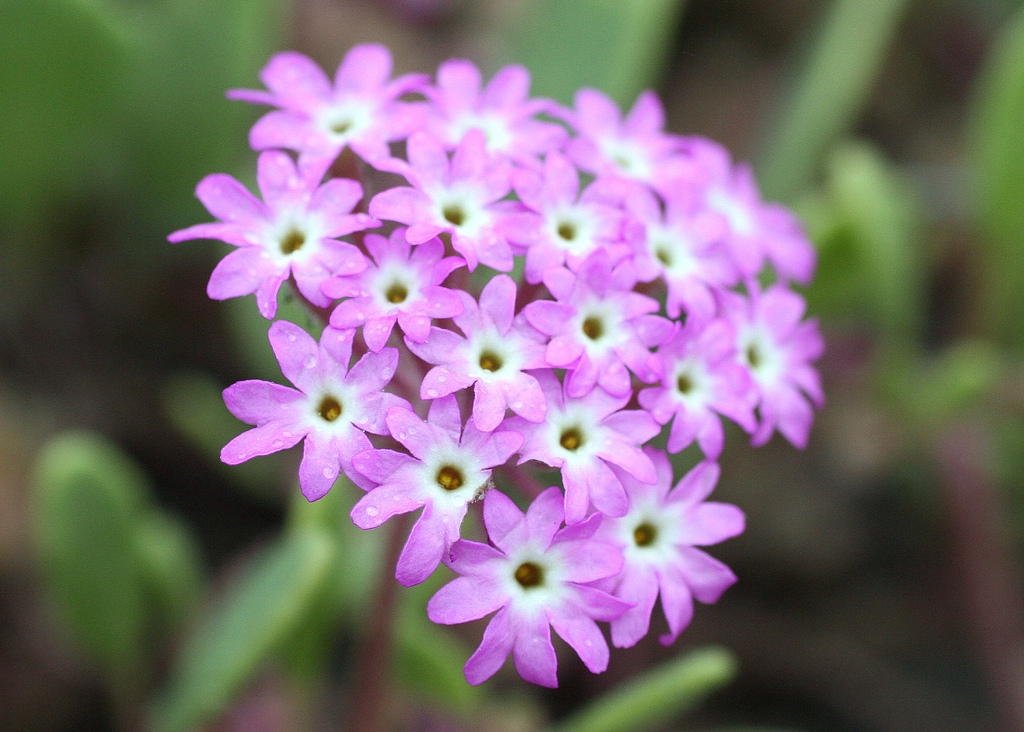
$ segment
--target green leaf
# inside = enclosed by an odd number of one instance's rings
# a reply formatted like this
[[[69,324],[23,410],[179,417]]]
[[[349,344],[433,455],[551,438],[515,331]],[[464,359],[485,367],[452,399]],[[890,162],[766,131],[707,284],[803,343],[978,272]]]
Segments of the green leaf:
[[[912,182],[873,148],[865,143],[846,143],[835,150],[829,158],[825,192],[806,200],[798,209],[808,223],[811,236],[819,248],[819,270],[815,282],[808,291],[809,310],[838,317],[868,319],[882,338],[893,344],[909,344],[921,339],[923,324],[925,266],[921,250],[922,215]]]
[[[696,650],[681,658],[653,669],[601,697],[570,718],[553,728],[550,732],[627,732],[657,728],[695,707],[710,693],[730,682],[735,675],[736,663],[732,654],[724,649],[712,647]]]
[[[1020,288],[1024,278],[1024,140],[1024,9],[1002,32],[994,46],[981,77],[970,123],[980,225],[987,237],[983,251],[988,281],[984,290],[988,299],[984,308],[991,330],[1005,342],[1019,347],[1024,344],[1024,320],[1020,316]]]
[[[144,572],[135,549],[134,523],[140,519],[147,490],[145,477],[137,466],[108,441],[92,433],[74,432],[58,436],[43,448],[34,477],[34,514],[36,541],[48,585],[76,639],[100,661],[116,685],[133,685],[142,669],[145,654],[147,617]]]
[[[683,0],[535,0],[530,6],[522,9],[519,26],[512,29],[506,56],[509,63],[524,63],[532,71],[532,95],[551,97],[564,103],[571,103],[576,90],[585,86],[598,88],[608,94],[621,105],[631,105],[638,93],[656,82],[670,41],[677,27],[684,4]]]
[[[289,536],[265,550],[229,588],[223,598],[189,640],[174,670],[168,694],[158,713],[157,729],[169,731],[193,729],[221,713],[259,669],[305,621],[326,579],[333,560],[332,541],[321,532],[310,531]]]
[[[796,76],[792,91],[772,126],[757,167],[760,185],[768,199],[789,200],[803,191],[809,183],[821,156],[831,142],[851,127],[864,105],[899,24],[909,4],[909,0],[834,0],[811,48]]]
[[[114,116],[117,81],[132,57],[123,40],[95,8],[73,0],[4,0],[0,2],[0,69],[0,95],[5,107],[0,119],[0,222],[7,220],[19,226],[34,223],[66,188],[96,162],[96,147],[92,140]]]
[[[192,616],[198,605],[203,589],[204,581],[200,553],[195,538],[184,523],[163,513],[153,511],[139,519],[135,527],[135,549],[139,557],[143,580],[152,600],[151,604],[161,621],[163,626],[175,631]]]
[[[449,630],[430,622],[426,615],[426,602],[439,588],[443,581],[436,572],[427,582],[406,593],[396,628],[396,676],[404,689],[454,712],[468,716],[479,710],[488,697],[486,686],[472,686],[467,683],[462,669],[472,650]]]
[[[914,435],[920,436],[935,435],[954,419],[971,412],[987,411],[985,403],[1009,371],[1002,353],[987,341],[963,340],[946,349],[935,357],[922,358],[909,351],[890,355],[889,362],[882,368],[884,393],[909,418]]]

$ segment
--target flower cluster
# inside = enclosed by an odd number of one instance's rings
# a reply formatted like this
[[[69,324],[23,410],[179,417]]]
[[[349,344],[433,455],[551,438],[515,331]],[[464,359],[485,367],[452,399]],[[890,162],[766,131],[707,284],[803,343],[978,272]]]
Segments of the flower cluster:
[[[263,317],[275,318],[279,287],[290,278],[300,297],[327,320],[320,335],[281,320],[270,326],[270,344],[291,387],[255,380],[238,382],[223,393],[230,412],[253,427],[224,446],[222,459],[232,464],[304,443],[298,482],[309,501],[322,497],[342,474],[364,491],[350,511],[356,526],[371,530],[398,514],[419,512],[396,565],[396,579],[407,586],[422,582],[443,564],[457,575],[427,605],[430,619],[448,625],[493,616],[464,671],[474,685],[491,677],[511,654],[522,678],[549,687],[557,684],[552,628],[594,673],[606,669],[610,649],[597,623],[609,623],[613,645],[630,647],[647,634],[655,601],[660,598],[672,642],[692,617],[694,599],[710,604],[736,579],[729,569],[700,549],[743,532],[744,516],[737,507],[707,500],[717,481],[727,418],[763,445],[775,431],[802,448],[823,395],[814,363],[824,348],[817,324],[804,318],[804,301],[790,286],[810,281],[816,257],[798,222],[784,207],[762,202],[750,171],[711,140],[666,133],[661,103],[644,92],[626,115],[598,90],[580,90],[571,109],[530,95],[527,70],[509,65],[484,84],[477,67],[463,59],[444,62],[433,79],[418,74],[393,78],[388,49],[364,44],[349,51],[332,81],[311,60],[295,52],[276,55],[261,73],[266,90],[232,90],[229,97],[272,107],[253,127],[249,141],[259,154],[256,197],[230,175],[211,175],[198,184],[197,195],[216,220],[171,234],[170,240],[217,239],[237,247],[214,269],[207,292],[215,300],[254,294]],[[677,480],[670,457],[695,443],[704,458]],[[482,524],[488,544],[462,538],[467,515]]]

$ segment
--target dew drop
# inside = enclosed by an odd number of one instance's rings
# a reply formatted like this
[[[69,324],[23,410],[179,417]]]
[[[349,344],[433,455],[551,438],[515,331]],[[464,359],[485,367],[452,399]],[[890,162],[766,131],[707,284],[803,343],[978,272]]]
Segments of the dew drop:
[[[281,449],[283,446],[283,441],[279,439],[274,439],[271,444],[271,447],[275,449]]]
[[[521,409],[523,406],[523,402],[521,401],[516,401],[511,405],[513,409]]]
[[[442,383],[446,382],[446,376],[442,375],[439,375],[438,377],[438,381]]]
[[[298,336],[294,333],[288,333],[287,338],[288,342],[295,342]]]
[[[435,398],[437,397],[439,393],[437,389],[435,389],[431,388],[426,391],[427,395],[431,398]]]
[[[372,506],[368,506],[365,510],[366,515],[372,517],[377,516],[379,512],[377,508]],[[397,499],[397,495],[395,498]]]
[[[334,477],[334,469],[330,467],[325,467],[322,472],[325,478],[330,478]]]
[[[314,368],[317,364],[317,358],[311,355],[306,357],[303,363],[306,369],[310,369]]]

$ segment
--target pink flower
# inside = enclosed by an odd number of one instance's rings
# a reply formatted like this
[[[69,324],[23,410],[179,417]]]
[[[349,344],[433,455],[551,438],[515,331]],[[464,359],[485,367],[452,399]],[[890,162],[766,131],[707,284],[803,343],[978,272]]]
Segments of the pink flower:
[[[527,370],[545,368],[543,337],[522,320],[513,318],[517,291],[514,282],[507,275],[497,275],[482,289],[479,305],[467,294],[463,293],[464,311],[453,320],[465,335],[465,339],[450,331],[432,327],[430,337],[422,344],[406,341],[410,350],[428,363],[435,364],[422,381],[420,395],[422,399],[435,399],[465,388],[474,387],[473,418],[478,428],[486,432],[495,429],[505,417],[508,408],[529,421],[536,423],[544,421],[547,407],[546,400],[538,382]]]
[[[548,409],[547,420],[536,426],[513,416],[507,423],[508,427],[523,432],[525,439],[519,463],[535,460],[560,469],[565,490],[565,521],[571,525],[583,521],[591,504],[597,511],[612,516],[622,516],[628,511],[629,503],[619,475],[609,467],[614,464],[641,482],[652,483],[656,480],[655,467],[639,447],[660,432],[660,427],[645,411],[623,409],[632,396],[614,397],[598,388],[581,398],[568,398],[552,372],[539,372],[537,377],[547,398]]]
[[[816,320],[801,321],[805,307],[804,299],[782,284],[773,285],[763,292],[754,281],[747,284],[750,291],[749,299],[732,292],[723,293],[723,313],[731,322],[735,330],[738,362],[747,369],[758,392],[759,423],[752,437],[754,446],[765,445],[776,428],[797,448],[806,447],[813,418],[812,405],[820,408],[825,401],[818,372],[811,364],[823,354],[824,344]]]
[[[313,60],[297,52],[286,52],[275,55],[259,75],[269,90],[231,90],[228,98],[278,107],[261,118],[251,130],[250,143],[254,149],[282,148],[298,150],[301,169],[318,180],[346,145],[367,162],[373,164],[390,155],[387,143],[404,138],[419,127],[422,115],[419,105],[396,101],[404,94],[422,90],[428,81],[425,74],[411,74],[391,80],[392,59],[387,47],[375,44],[361,44],[350,49],[338,67],[333,83]]]
[[[614,176],[626,181],[644,183],[657,189],[668,190],[690,168],[690,163],[681,153],[683,142],[681,137],[664,133],[664,108],[653,91],[642,92],[624,120],[617,105],[606,95],[594,89],[582,89],[575,95],[575,110],[567,115],[567,120],[580,134],[568,144],[568,156],[583,170],[597,176]]]
[[[735,575],[723,564],[696,547],[714,544],[740,534],[744,529],[744,515],[736,506],[705,500],[715,487],[719,474],[718,463],[704,462],[699,464],[672,488],[672,468],[664,454],[650,450],[658,475],[657,483],[646,485],[623,475],[623,481],[630,498],[630,512],[621,518],[603,518],[595,538],[615,544],[623,550],[625,562],[621,573],[599,585],[612,588],[613,595],[634,605],[620,617],[611,621],[612,642],[617,647],[631,647],[647,634],[654,604],[659,595],[670,632],[659,639],[664,646],[673,642],[692,619],[694,598],[712,604],[736,581]]]
[[[298,173],[290,157],[279,150],[260,154],[258,165],[258,184],[264,200],[260,201],[235,179],[225,174],[209,175],[199,183],[196,193],[209,212],[222,221],[192,226],[167,237],[173,243],[200,238],[218,239],[238,247],[220,262],[211,275],[207,291],[211,298],[220,300],[256,293],[259,312],[269,320],[276,315],[278,289],[291,274],[299,290],[308,301],[319,307],[328,307],[332,301],[321,292],[321,285],[335,273],[354,274],[366,269],[366,259],[356,247],[336,238],[380,225],[379,221],[364,214],[350,213],[362,197],[362,188],[356,181],[334,178],[318,187],[310,187]]]
[[[662,426],[673,420],[666,449],[674,453],[683,450],[696,440],[707,459],[718,460],[724,445],[724,432],[720,415],[725,415],[750,432],[754,431],[757,421],[754,414],[757,392],[746,369],[736,362],[736,342],[734,329],[728,321],[719,319],[705,325],[689,322],[658,350],[665,368],[661,386],[642,390],[638,396],[639,402]]]
[[[544,282],[558,302],[542,300],[531,302],[523,308],[524,317],[538,330],[551,338],[544,357],[550,366],[569,369],[566,385],[567,395],[574,397],[583,396],[597,385],[617,397],[631,393],[630,370],[644,381],[651,382],[660,376],[660,362],[649,349],[662,343],[672,334],[672,322],[653,314],[659,310],[658,302],[644,295],[615,287],[615,279],[607,256],[600,250],[592,256],[575,277],[565,269],[548,270]]]
[[[613,265],[629,253],[630,249],[623,238],[623,229],[627,219],[622,211],[606,202],[600,192],[600,180],[593,183],[579,195],[579,172],[565,157],[555,151],[547,154],[542,171],[522,169],[513,173],[513,184],[520,199],[533,213],[522,214],[517,220],[526,233],[518,237],[527,244],[525,273],[528,283],[539,283],[547,270],[564,265],[577,273],[589,256],[599,250],[606,251]]]
[[[607,668],[609,652],[606,640],[594,621],[611,621],[624,613],[630,605],[586,584],[616,575],[623,564],[620,549],[591,539],[597,524],[594,520],[559,530],[562,520],[561,496],[554,486],[537,497],[524,514],[504,494],[491,490],[484,499],[484,522],[493,546],[462,540],[454,544],[445,563],[460,576],[440,589],[427,604],[428,618],[439,624],[457,624],[475,620],[497,611],[485,630],[481,644],[465,664],[465,675],[470,684],[479,684],[496,674],[511,652],[518,672],[527,681],[547,687],[557,687],[557,661],[550,635],[551,628],[574,649],[589,670],[597,674]]]
[[[561,146],[567,137],[565,129],[560,125],[535,119],[537,114],[548,110],[551,103],[544,99],[529,99],[530,75],[524,67],[516,65],[503,66],[481,90],[481,73],[472,62],[465,60],[448,60],[438,68],[436,87],[429,87],[424,92],[431,101],[423,128],[433,135],[448,149],[454,149],[470,129],[478,129],[485,135],[489,153],[525,164],[536,164],[535,158]]]
[[[406,408],[391,409],[385,418],[391,435],[410,451],[411,456],[390,450],[372,450],[355,455],[354,468],[377,485],[356,504],[351,513],[354,523],[362,529],[376,528],[392,516],[423,508],[398,559],[396,577],[403,585],[410,586],[424,581],[438,566],[444,554],[460,536],[460,528],[470,502],[478,499],[490,486],[490,468],[505,463],[522,443],[522,434],[510,431],[481,432],[469,420],[464,431],[458,405],[454,395],[433,401],[426,423]]]
[[[329,491],[342,470],[357,483],[365,480],[351,469],[352,456],[373,447],[364,433],[387,434],[383,416],[393,406],[409,406],[405,400],[382,390],[393,377],[399,356],[395,349],[386,349],[378,354],[367,354],[349,370],[353,334],[327,328],[319,344],[302,329],[286,321],[277,321],[269,329],[270,342],[284,375],[297,389],[259,380],[238,381],[224,391],[225,404],[237,418],[255,427],[230,441],[221,452],[223,462],[232,465],[288,448],[304,440],[304,450],[298,477],[304,496],[311,501],[319,499]]]
[[[745,164],[733,165],[728,151],[718,143],[699,137],[686,139],[686,150],[693,163],[691,179],[701,187],[706,207],[724,218],[727,225],[725,240],[736,266],[745,277],[755,277],[767,259],[783,279],[805,284],[810,283],[816,264],[816,253],[809,239],[803,231],[797,218],[783,206],[763,202],[751,169]]]
[[[667,285],[666,314],[671,318],[677,318],[685,311],[687,323],[708,321],[717,314],[716,292],[737,285],[739,273],[722,241],[727,229],[721,217],[707,210],[691,191],[681,188],[662,202],[650,189],[634,190],[625,203],[638,225],[633,243],[635,248],[628,265],[638,282],[648,282],[660,278]]]
[[[513,264],[512,250],[502,230],[502,216],[515,208],[498,202],[510,191],[510,167],[487,154],[484,136],[479,130],[470,130],[459,144],[450,161],[439,141],[424,133],[414,134],[408,141],[409,164],[393,165],[394,172],[401,172],[414,187],[394,187],[378,194],[370,201],[369,210],[373,216],[409,225],[406,237],[411,244],[417,245],[443,233],[450,233],[453,249],[465,258],[469,271],[475,270],[478,262],[503,272],[511,271]]]
[[[324,294],[332,298],[348,298],[337,305],[331,315],[331,326],[341,329],[353,329],[361,327],[364,340],[371,351],[378,352],[386,344],[396,321],[410,341],[421,344],[429,336],[431,319],[452,317],[461,314],[463,305],[457,293],[440,285],[454,269],[463,266],[463,259],[456,257],[443,257],[443,245],[436,239],[425,242],[412,250],[405,236],[405,228],[399,228],[387,239],[374,233],[364,237],[364,245],[375,261],[361,274],[351,276],[341,275],[326,281],[321,288]]]

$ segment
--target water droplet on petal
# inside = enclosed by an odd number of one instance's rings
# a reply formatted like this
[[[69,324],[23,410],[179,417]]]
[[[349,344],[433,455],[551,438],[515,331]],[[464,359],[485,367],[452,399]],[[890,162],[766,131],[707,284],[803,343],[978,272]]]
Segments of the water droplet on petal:
[[[379,514],[379,510],[375,507],[371,506],[367,506],[365,510],[367,516],[373,517]],[[397,495],[395,498],[397,499]]]
[[[325,467],[322,472],[324,477],[329,479],[334,477],[335,473],[333,468],[329,467]]]
[[[283,441],[279,439],[274,439],[271,444],[271,447],[275,449],[281,449],[283,446]]]
[[[439,393],[437,389],[430,388],[426,392],[429,398],[435,398],[437,397]]]
[[[523,406],[523,402],[521,401],[516,401],[511,405],[513,409],[521,409]]]
[[[295,342],[298,336],[294,333],[290,332],[287,336],[287,340],[290,342]]]
[[[442,375],[439,375],[438,377],[438,381],[442,383],[446,382],[446,376]]]
[[[317,358],[311,355],[307,356],[303,363],[306,369],[310,369],[314,368],[317,364]]]

